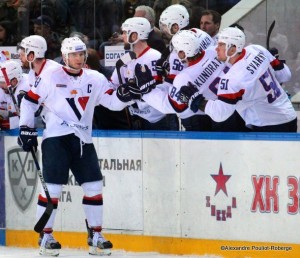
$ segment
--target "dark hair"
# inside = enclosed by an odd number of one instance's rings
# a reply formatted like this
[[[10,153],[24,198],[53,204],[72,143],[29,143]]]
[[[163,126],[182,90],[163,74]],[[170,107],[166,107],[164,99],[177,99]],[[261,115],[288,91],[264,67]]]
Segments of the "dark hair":
[[[214,10],[205,10],[203,11],[202,11],[200,19],[201,19],[202,16],[207,15],[212,15],[213,19],[212,19],[215,24],[219,24],[219,25],[221,24],[221,20],[222,18],[221,14]]]
[[[233,23],[233,24],[228,27],[232,27],[237,28],[244,32],[244,28],[240,25],[237,23]]]
[[[99,72],[100,72],[100,60],[98,54],[96,50],[91,48],[88,48],[87,50],[88,56],[86,62],[86,64],[91,68],[89,69],[95,70]]]

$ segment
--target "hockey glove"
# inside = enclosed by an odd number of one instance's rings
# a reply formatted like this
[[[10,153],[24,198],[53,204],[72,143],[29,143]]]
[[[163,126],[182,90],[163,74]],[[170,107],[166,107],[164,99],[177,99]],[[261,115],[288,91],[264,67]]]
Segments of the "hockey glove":
[[[137,64],[135,67],[135,75],[136,83],[142,95],[146,94],[152,91],[152,89],[154,89],[156,85],[156,80],[153,78],[151,70],[149,69],[147,65],[145,65]]]
[[[116,94],[120,101],[124,102],[128,102],[134,100],[141,99],[142,95],[137,85],[133,83],[129,83],[127,84],[123,84],[118,87],[117,90]]]
[[[200,106],[205,99],[201,93],[198,90],[196,86],[189,82],[187,86],[182,86],[180,89],[179,93],[179,97],[181,102],[188,105],[193,112],[196,113],[199,109]]]
[[[38,133],[35,128],[30,128],[26,126],[20,126],[18,141],[18,143],[22,148],[24,151],[28,152],[32,150],[33,149],[35,153],[37,150],[38,143],[37,141]]]
[[[17,103],[19,108],[20,108],[21,102],[23,98],[27,93],[26,91],[20,90],[19,94],[17,96]]]
[[[168,61],[169,60],[161,59],[163,58],[159,59],[158,59],[156,63],[156,67],[157,75],[162,77],[166,77],[170,70],[170,65]]]

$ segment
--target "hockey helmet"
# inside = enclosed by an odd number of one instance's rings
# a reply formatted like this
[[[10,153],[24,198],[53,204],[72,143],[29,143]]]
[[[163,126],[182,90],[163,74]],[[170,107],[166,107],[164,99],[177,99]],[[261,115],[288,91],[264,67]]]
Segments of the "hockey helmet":
[[[130,44],[134,44],[139,40],[147,40],[150,32],[152,31],[150,23],[146,18],[140,17],[131,17],[133,18],[128,18],[122,25],[122,31],[125,31],[127,34],[127,42]],[[130,35],[134,32],[138,34],[138,39],[134,42],[129,42]]]
[[[46,41],[42,36],[36,35],[32,35],[27,37],[22,40],[19,46],[24,49],[26,55],[27,55],[31,52],[35,52],[34,53],[35,58],[44,58],[47,50],[47,45]]]
[[[239,29],[235,27],[229,27],[224,29],[219,33],[218,38],[218,43],[225,43],[226,45],[226,53],[231,46],[236,46],[236,53],[240,53],[241,52],[245,45],[245,36],[244,32]]]
[[[194,32],[199,39],[200,43],[200,49],[203,50],[204,50],[211,46],[214,46],[214,41],[209,34],[202,30],[198,28],[192,28],[191,31]]]
[[[8,60],[1,63],[0,82],[1,84],[6,83],[6,81],[4,75],[2,71],[2,68],[5,68],[7,76],[9,80],[10,83],[15,77],[17,80],[17,84],[10,87],[14,88],[19,84],[22,79],[23,75],[21,74],[23,73],[22,71],[21,64],[16,61],[12,60]]]
[[[178,4],[175,4],[168,7],[162,12],[160,16],[159,23],[160,30],[163,30],[164,26],[166,26],[169,34],[172,34],[171,29],[173,25],[174,24],[178,24],[180,30],[186,27],[189,23],[189,14],[186,8],[182,5]]]
[[[200,48],[199,39],[196,35],[195,33],[190,30],[181,30],[173,36],[172,40],[172,44],[176,52],[178,53],[182,50],[185,54],[185,58],[188,58],[193,57],[200,52]]]

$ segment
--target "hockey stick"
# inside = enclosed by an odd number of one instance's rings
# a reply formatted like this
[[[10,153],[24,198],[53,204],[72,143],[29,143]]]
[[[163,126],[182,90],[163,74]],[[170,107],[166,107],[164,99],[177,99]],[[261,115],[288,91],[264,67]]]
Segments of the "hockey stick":
[[[269,51],[270,48],[270,44],[269,46],[270,42],[270,37],[275,25],[275,19],[270,26],[267,33],[266,46],[266,47]]]
[[[115,67],[116,67],[117,74],[120,85],[124,84],[123,83],[122,77],[121,74],[121,67],[122,67],[127,64],[131,61],[135,59],[136,59],[136,55],[133,51],[129,51],[123,55],[116,63]],[[128,107],[127,106],[124,110],[126,115],[128,124],[129,124],[130,128],[132,128],[132,122],[128,109]]]
[[[120,71],[121,67],[127,64],[134,59],[136,59],[136,55],[133,51],[129,51],[121,57],[116,63],[116,65],[115,65],[118,77],[119,83],[122,84],[123,84],[121,73]]]
[[[49,219],[51,215],[54,208],[48,189],[43,176],[33,148],[32,147],[31,152],[36,168],[39,177],[47,199],[47,205],[45,210],[43,214],[40,218],[39,220],[34,227],[34,230],[39,233],[43,230]],[[11,84],[8,77],[6,72],[6,68],[1,68],[9,93],[12,99],[18,116],[20,117],[20,111],[17,104],[15,97],[11,89]]]
[[[34,227],[34,230],[38,233],[42,232],[42,231],[47,223],[53,211],[54,207],[45,181],[41,171],[40,168],[39,164],[36,157],[35,153],[33,149],[31,149],[31,153],[34,160],[35,165],[38,173],[39,178],[45,193],[47,200],[47,204],[46,208],[44,212]]]

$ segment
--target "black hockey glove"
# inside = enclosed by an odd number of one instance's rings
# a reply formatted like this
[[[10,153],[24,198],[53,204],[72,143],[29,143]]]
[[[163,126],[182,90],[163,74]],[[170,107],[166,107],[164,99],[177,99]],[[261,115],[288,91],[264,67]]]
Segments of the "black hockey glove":
[[[137,64],[135,67],[135,73],[136,83],[142,95],[146,94],[152,91],[152,89],[154,89],[156,85],[156,80],[153,78],[151,70],[149,69],[147,65],[145,65]]]
[[[196,113],[199,109],[200,105],[202,104],[205,99],[202,94],[200,94],[197,87],[191,83],[189,81],[188,85],[180,87],[179,96],[181,102],[188,105],[193,112]]]
[[[24,151],[28,152],[32,150],[33,149],[36,153],[38,144],[37,140],[38,134],[38,133],[35,128],[30,128],[26,126],[20,126],[18,141],[18,144],[22,147]]]
[[[116,94],[120,101],[124,102],[128,102],[134,100],[138,100],[142,98],[142,95],[139,88],[138,87],[135,83],[129,83],[127,84],[123,84],[118,87],[117,90]]]
[[[19,94],[17,96],[17,103],[19,108],[20,108],[21,102],[23,98],[27,93],[26,91],[20,90]]]
[[[170,65],[168,61],[168,60],[161,58],[156,61],[156,67],[157,75],[162,77],[166,77],[168,74],[170,70]]]

